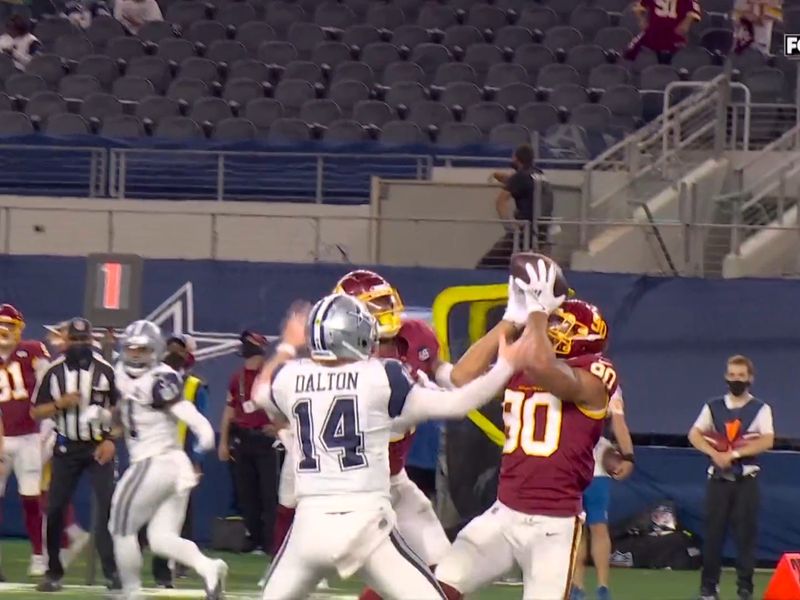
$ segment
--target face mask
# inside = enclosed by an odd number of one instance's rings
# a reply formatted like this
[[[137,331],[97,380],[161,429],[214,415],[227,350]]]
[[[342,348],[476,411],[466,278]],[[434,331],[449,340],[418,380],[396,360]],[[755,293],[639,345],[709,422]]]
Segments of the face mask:
[[[726,380],[728,388],[732,395],[736,396],[740,396],[744,394],[750,386],[750,382],[746,381],[740,381]]]
[[[168,354],[164,357],[163,362],[177,371],[179,371],[184,368],[186,362],[184,357],[181,353],[173,352]]]
[[[91,363],[92,357],[92,349],[90,345],[81,343],[73,344],[66,349],[65,354],[65,358],[71,365],[76,366],[82,369],[88,368]]]

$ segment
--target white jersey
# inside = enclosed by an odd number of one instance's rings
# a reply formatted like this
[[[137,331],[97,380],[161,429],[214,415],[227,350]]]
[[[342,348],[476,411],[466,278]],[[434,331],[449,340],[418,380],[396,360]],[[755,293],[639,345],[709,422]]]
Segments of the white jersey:
[[[182,399],[182,382],[180,376],[170,367],[162,363],[138,377],[133,377],[128,374],[121,363],[117,363],[115,370],[116,381],[120,396],[118,407],[125,432],[126,442],[131,462],[136,462],[176,450],[182,450],[178,440],[178,420],[168,409],[170,405]]]
[[[271,388],[273,406],[268,406],[268,412],[278,411],[290,424],[294,447],[289,454],[293,459],[295,474],[295,491],[299,504],[310,499],[317,503],[339,507],[362,503],[365,498],[389,498],[389,461],[388,448],[393,417],[400,414],[413,382],[400,362],[392,360],[371,359],[335,366],[327,366],[308,359],[289,361],[274,373]]]

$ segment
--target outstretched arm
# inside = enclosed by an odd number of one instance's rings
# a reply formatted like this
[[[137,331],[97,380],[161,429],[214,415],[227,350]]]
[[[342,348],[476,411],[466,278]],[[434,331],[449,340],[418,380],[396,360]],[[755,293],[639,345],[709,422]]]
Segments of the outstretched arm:
[[[260,386],[269,386],[273,373],[277,367],[296,357],[298,349],[306,343],[305,334],[305,327],[310,306],[307,302],[301,301],[293,304],[289,310],[283,328],[281,341],[272,357],[264,365],[254,383],[253,390],[254,399],[264,392],[259,392]]]
[[[204,452],[213,449],[215,440],[213,428],[209,422],[197,409],[194,404],[186,400],[181,400],[169,406],[171,414],[186,424],[195,436],[199,449]]]

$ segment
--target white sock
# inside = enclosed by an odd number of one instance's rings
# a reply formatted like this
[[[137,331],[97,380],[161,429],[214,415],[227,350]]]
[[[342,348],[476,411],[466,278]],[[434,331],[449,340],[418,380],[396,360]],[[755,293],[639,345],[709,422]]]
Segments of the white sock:
[[[86,533],[83,528],[78,525],[74,523],[66,528],[66,533],[71,542],[80,536]]]
[[[126,536],[113,536],[114,550],[117,568],[124,591],[126,595],[135,595],[141,588],[142,555],[136,534]]]

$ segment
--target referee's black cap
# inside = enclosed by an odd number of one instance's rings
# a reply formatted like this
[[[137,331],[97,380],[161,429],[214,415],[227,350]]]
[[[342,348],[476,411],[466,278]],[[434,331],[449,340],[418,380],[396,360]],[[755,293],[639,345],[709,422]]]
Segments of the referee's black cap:
[[[74,317],[68,322],[67,329],[67,339],[74,341],[86,341],[92,339],[92,325],[89,320],[81,317]]]

